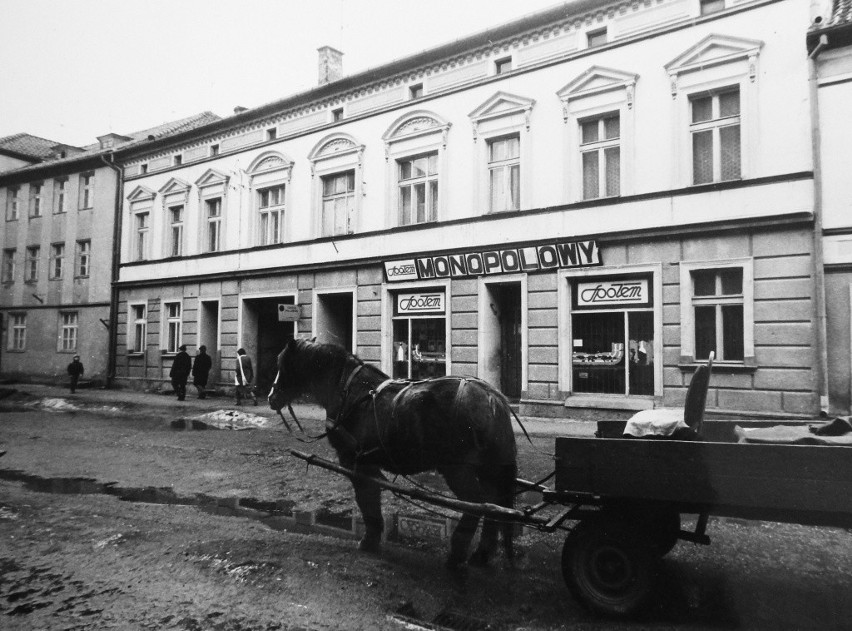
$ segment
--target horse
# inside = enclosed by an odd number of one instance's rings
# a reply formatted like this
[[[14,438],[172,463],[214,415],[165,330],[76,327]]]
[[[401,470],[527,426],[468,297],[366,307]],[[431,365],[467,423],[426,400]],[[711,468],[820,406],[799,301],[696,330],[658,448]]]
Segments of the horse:
[[[299,395],[310,394],[326,411],[326,436],[337,454],[340,465],[361,475],[351,477],[356,501],[366,529],[358,545],[359,550],[379,554],[384,523],[381,511],[381,488],[371,480],[380,479],[383,471],[404,476],[436,470],[459,500],[476,503],[489,502],[512,509],[517,471],[517,449],[512,424],[513,411],[504,395],[483,380],[467,377],[447,376],[412,382],[396,380],[339,346],[302,339],[290,340],[277,358],[278,371],[268,398],[270,407],[278,412]],[[503,547],[510,564],[513,557],[512,524],[485,519],[477,549],[468,559],[467,554],[480,517],[464,512],[451,536],[447,567],[458,570],[463,564],[485,566],[497,548],[498,531],[502,530]]]

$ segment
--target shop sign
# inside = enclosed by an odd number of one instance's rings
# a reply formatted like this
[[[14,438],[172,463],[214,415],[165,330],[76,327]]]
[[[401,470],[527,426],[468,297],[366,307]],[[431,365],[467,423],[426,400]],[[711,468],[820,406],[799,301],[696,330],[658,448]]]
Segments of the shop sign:
[[[294,322],[300,320],[300,307],[297,305],[287,304],[278,304],[278,322]]]
[[[650,305],[649,284],[647,278],[640,279],[630,279],[607,281],[581,282],[577,284],[576,297],[578,307],[628,306],[645,305]]]
[[[444,313],[445,307],[445,296],[444,292],[421,292],[419,293],[403,293],[397,294],[397,313],[400,315],[407,315],[429,313]]]
[[[564,268],[595,266],[601,264],[600,253],[595,240],[558,243],[520,248],[498,249],[449,255],[429,256],[385,262],[386,275],[388,282],[394,282],[489,275],[509,273],[546,271]]]

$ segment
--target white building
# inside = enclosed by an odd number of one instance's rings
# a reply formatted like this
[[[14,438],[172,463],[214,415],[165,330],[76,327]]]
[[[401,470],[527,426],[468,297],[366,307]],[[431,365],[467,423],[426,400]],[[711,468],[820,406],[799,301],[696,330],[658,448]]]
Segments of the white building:
[[[291,335],[309,335],[341,343],[395,377],[420,378],[447,373],[480,376],[520,402],[522,413],[575,417],[588,407],[628,410],[681,403],[696,362],[717,355],[708,407],[753,413],[810,414],[819,410],[820,381],[814,246],[814,192],[807,59],[801,47],[811,19],[807,4],[794,0],[662,0],[646,3],[588,0],[566,4],[354,76],[322,76],[319,87],[176,136],[118,152],[125,169],[119,276],[117,376],[140,387],[166,381],[172,356],[181,343],[207,346],[216,361],[214,380],[233,384],[232,357],[243,346],[258,363],[261,386],[272,378],[274,358]],[[339,67],[341,53],[324,47],[320,70]]]

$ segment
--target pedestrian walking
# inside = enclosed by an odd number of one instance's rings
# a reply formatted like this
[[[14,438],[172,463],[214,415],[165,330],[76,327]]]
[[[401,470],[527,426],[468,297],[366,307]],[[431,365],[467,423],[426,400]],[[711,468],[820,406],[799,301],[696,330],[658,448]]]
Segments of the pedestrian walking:
[[[257,403],[257,399],[251,384],[254,376],[251,359],[241,347],[237,352],[237,357],[235,375],[235,388],[236,404],[241,406],[243,398],[251,398],[255,406]]]
[[[175,357],[170,372],[170,376],[174,391],[179,401],[185,400],[187,381],[192,368],[192,361],[186,351],[187,345],[180,345],[178,354]]]
[[[84,372],[84,367],[80,360],[80,355],[74,355],[72,361],[67,367],[67,371],[70,377],[70,392],[75,393],[80,376],[82,376]]]
[[[201,345],[195,358],[193,363],[191,372],[193,379],[193,385],[198,389],[198,399],[206,399],[206,386],[208,379],[208,375],[212,366],[212,359],[206,352],[206,346]]]

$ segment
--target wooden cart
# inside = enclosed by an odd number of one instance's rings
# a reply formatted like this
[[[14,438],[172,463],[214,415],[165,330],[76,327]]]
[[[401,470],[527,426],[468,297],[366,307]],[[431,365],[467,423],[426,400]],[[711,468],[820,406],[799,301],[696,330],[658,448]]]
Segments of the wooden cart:
[[[518,479],[519,488],[540,492],[542,501],[521,509],[509,509],[489,504],[472,504],[381,480],[382,487],[447,508],[515,522],[546,532],[567,531],[562,553],[562,574],[572,594],[591,610],[608,616],[631,616],[645,606],[653,596],[657,564],[680,540],[709,545],[707,530],[709,516],[716,516],[852,528],[852,448],[808,445],[777,445],[687,441],[557,437],[554,489]],[[318,457],[293,450],[294,455],[316,465],[353,477],[359,475]],[[682,515],[697,515],[694,530],[682,530]]]

